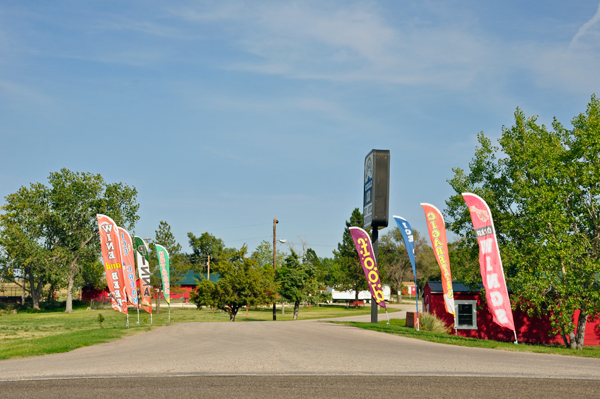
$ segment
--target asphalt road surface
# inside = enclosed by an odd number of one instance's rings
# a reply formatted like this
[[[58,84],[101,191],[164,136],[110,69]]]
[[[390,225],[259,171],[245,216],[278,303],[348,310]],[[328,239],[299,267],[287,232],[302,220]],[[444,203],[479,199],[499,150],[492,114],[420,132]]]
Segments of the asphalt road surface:
[[[600,396],[600,385],[599,381],[581,380],[470,377],[340,376],[261,376],[160,377],[148,378],[90,379],[5,382],[0,383],[0,398],[33,399],[93,398],[97,399],[110,398],[238,398],[242,399],[285,398],[338,398],[343,399],[366,398],[372,399],[387,398],[513,398],[596,398]]]
[[[340,397],[348,398],[369,397],[377,391],[383,396],[402,397],[409,396],[436,397],[449,394],[469,397],[600,397],[600,360],[565,356],[511,352],[438,344],[319,321],[288,322],[202,323],[177,324],[109,343],[78,349],[71,352],[31,358],[0,361],[0,397],[20,398],[89,397],[101,398],[145,392],[150,397],[176,397],[187,393],[195,397]]]

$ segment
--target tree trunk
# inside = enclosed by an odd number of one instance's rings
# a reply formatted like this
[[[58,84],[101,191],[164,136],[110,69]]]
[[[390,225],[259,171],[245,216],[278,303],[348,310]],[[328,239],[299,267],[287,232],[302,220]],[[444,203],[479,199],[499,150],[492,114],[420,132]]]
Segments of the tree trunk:
[[[561,336],[565,345],[565,346],[568,350],[570,348],[570,344],[569,339],[565,331],[564,327],[561,327]]]
[[[53,301],[54,300],[54,296],[55,290],[54,284],[51,284],[46,301],[49,302]]]
[[[294,304],[294,309],[293,320],[297,320],[298,315],[299,311],[299,309],[300,301],[296,301]]]
[[[285,314],[285,302],[282,301],[282,309],[281,313],[282,315]]]
[[[75,273],[78,267],[77,262],[78,258],[76,256],[69,265],[68,286],[67,293],[66,308],[65,312],[70,313],[73,311],[72,302],[73,297],[72,296],[72,292],[74,283],[74,279]]]
[[[42,280],[39,282],[37,287],[36,288],[35,281],[33,275],[30,275],[30,291],[32,299],[33,309],[36,310],[40,310],[40,307],[39,302],[40,304],[41,289],[44,285],[44,281]]]
[[[573,331],[569,333],[570,347],[570,349],[576,349],[577,345],[575,335],[575,331],[574,333]]]
[[[72,293],[74,282],[73,273],[70,272],[68,278],[67,297],[66,304],[66,308],[65,312],[70,314],[73,310],[72,303]]]
[[[589,315],[585,314],[585,309],[581,309],[579,316],[577,325],[576,344],[576,349],[581,350],[583,349],[585,336],[585,332],[587,321],[588,316]]]
[[[234,322],[239,308],[233,307],[232,309],[231,307],[229,314],[230,318],[230,322]]]

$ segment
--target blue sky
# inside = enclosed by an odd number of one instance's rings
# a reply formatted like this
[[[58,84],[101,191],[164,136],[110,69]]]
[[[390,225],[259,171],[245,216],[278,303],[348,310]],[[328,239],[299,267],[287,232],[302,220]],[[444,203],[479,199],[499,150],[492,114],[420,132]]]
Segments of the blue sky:
[[[229,246],[254,248],[261,240],[272,240],[272,217],[279,218],[278,236],[296,244],[306,242],[321,256],[329,256],[341,238],[345,221],[355,207],[362,208],[363,159],[372,148],[391,150],[390,214],[405,216],[418,231],[427,229],[420,202],[429,202],[442,209],[452,192],[446,180],[452,177],[452,167],[467,167],[474,151],[478,131],[497,139],[503,125],[511,126],[516,106],[548,125],[555,116],[567,126],[576,114],[583,112],[593,93],[600,94],[600,9],[598,1],[359,1],[251,1],[88,1],[4,1],[0,3],[0,198],[31,182],[45,182],[49,173],[64,167],[77,171],[100,173],[109,181],[122,181],[139,189],[140,217],[135,233],[152,237],[160,220],[166,220],[187,251],[186,232],[212,232]],[[102,153],[117,147],[110,161]]]

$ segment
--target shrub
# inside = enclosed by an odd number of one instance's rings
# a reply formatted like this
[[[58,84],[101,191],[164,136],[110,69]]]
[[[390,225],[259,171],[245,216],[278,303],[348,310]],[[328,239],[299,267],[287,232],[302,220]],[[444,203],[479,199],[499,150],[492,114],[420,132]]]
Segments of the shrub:
[[[104,316],[100,313],[99,313],[97,317],[97,321],[99,324],[101,329],[102,328],[103,328],[102,324],[105,320]]]
[[[432,332],[448,334],[450,330],[450,328],[446,326],[445,322],[440,319],[435,315],[426,312],[422,312],[420,320],[420,328],[423,330]]]

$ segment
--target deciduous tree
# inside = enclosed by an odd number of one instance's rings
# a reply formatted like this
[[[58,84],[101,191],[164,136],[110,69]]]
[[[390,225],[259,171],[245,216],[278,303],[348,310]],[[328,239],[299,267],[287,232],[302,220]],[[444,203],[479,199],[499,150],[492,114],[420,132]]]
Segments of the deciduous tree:
[[[514,294],[513,302],[532,313],[541,313],[549,317],[553,327],[552,333],[560,333],[567,347],[582,349],[587,319],[600,313],[600,292],[599,288],[600,254],[600,101],[593,95],[586,111],[572,120],[573,129],[567,129],[555,119],[551,130],[537,123],[537,117],[527,118],[519,108],[515,113],[515,124],[510,128],[503,128],[498,147],[493,146],[490,139],[482,133],[478,136],[479,145],[467,172],[461,169],[454,169],[454,176],[449,182],[457,194],[447,201],[452,230],[476,246],[467,209],[459,193],[467,191],[474,192],[486,200],[492,212],[509,287]]]
[[[300,302],[306,301],[311,294],[315,294],[318,290],[318,285],[316,279],[316,270],[312,263],[308,262],[302,262],[293,249],[290,254],[286,257],[282,265],[279,266],[276,271],[276,281],[278,284],[278,293],[288,301],[294,303],[294,312],[293,319],[296,320],[298,316]]]
[[[390,284],[400,294],[402,287],[402,283],[408,280],[413,281],[415,276],[412,271],[412,267],[401,232],[398,227],[394,227],[381,237],[379,247],[379,267],[383,282]],[[435,259],[433,252],[427,237],[423,237],[416,229],[413,229],[413,234],[415,250],[415,258],[417,274],[417,279],[419,283],[421,289],[428,280],[441,276],[440,270]]]
[[[245,246],[222,259],[215,267],[215,272],[219,273],[220,277],[218,282],[207,281],[204,277],[191,296],[191,300],[200,308],[206,306],[218,308],[228,313],[230,317],[230,321],[234,322],[239,309],[243,306],[255,306],[272,303],[275,299],[276,287],[274,283],[272,271],[266,270],[259,266],[254,258],[247,256],[247,249]]]
[[[63,256],[54,236],[48,234],[49,204],[49,189],[42,184],[36,183],[26,187],[21,187],[16,193],[8,195],[0,217],[0,246],[2,250],[0,258],[0,270],[2,279],[18,284],[31,295],[34,309],[39,310],[39,305],[44,287],[49,281],[61,281],[60,267]]]
[[[106,183],[100,174],[73,172],[67,169],[63,169],[50,175],[48,188],[41,183],[31,184],[29,188],[21,187],[17,192],[6,197],[6,204],[2,207],[3,213],[0,217],[0,244],[4,249],[2,263],[5,270],[20,268],[21,277],[30,280],[30,291],[35,307],[39,307],[41,288],[48,282],[55,288],[65,286],[67,290],[66,312],[72,312],[72,296],[74,285],[82,276],[82,265],[92,265],[100,255],[100,244],[97,229],[96,214],[101,213],[111,216],[117,224],[125,228],[132,228],[138,219],[137,212],[139,206],[136,202],[137,190],[122,183]]]
[[[224,241],[207,232],[203,233],[198,237],[190,232],[187,234],[189,241],[189,245],[192,250],[190,257],[191,262],[197,272],[202,273],[206,268],[209,256],[210,256],[210,261],[212,265],[216,265],[220,260],[224,252],[227,252]]]

